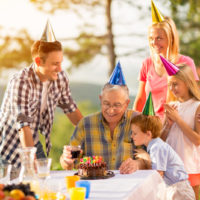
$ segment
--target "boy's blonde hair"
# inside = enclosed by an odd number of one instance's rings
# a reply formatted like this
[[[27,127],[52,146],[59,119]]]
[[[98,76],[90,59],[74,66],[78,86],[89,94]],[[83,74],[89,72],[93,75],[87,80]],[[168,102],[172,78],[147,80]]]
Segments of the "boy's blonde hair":
[[[156,138],[161,136],[160,135],[162,128],[162,124],[160,118],[157,116],[148,116],[141,114],[139,115],[138,115],[132,118],[131,123],[131,124],[135,124],[136,125],[140,128],[142,132],[146,133],[147,131],[151,131],[152,135],[152,138]]]
[[[175,23],[174,22],[170,17],[165,17],[165,19],[161,22],[155,23],[150,25],[148,31],[148,36],[149,44],[152,56],[153,57],[154,57],[152,49],[152,47],[151,43],[149,39],[150,31],[153,28],[160,28],[164,30],[167,36],[168,42],[168,46],[167,55],[166,59],[173,63],[176,63],[178,61],[179,47],[179,38]]]
[[[195,99],[200,101],[200,90],[196,80],[195,79],[192,69],[188,66],[183,64],[181,65],[179,65],[179,71],[174,75],[172,76],[178,79],[183,81],[186,85],[189,90],[190,95],[195,98]],[[172,93],[171,91],[168,96],[170,96],[167,98],[171,99],[175,99],[173,94]],[[176,99],[177,101],[177,98]]]

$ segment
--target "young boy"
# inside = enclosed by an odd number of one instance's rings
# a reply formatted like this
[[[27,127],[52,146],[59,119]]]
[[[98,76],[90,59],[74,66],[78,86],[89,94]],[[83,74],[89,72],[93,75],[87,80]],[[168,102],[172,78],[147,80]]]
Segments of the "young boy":
[[[143,145],[147,146],[147,151],[150,155],[152,169],[157,170],[164,179],[167,186],[166,199],[187,200],[194,200],[195,198],[194,192],[188,181],[188,176],[184,168],[183,162],[178,155],[168,144],[164,142],[159,138],[162,127],[162,124],[158,116],[149,116],[141,114],[142,115],[135,116],[131,121],[132,137],[136,146]],[[135,162],[134,159],[131,164],[130,159],[126,164],[125,162],[127,168],[129,168],[136,163]],[[123,173],[124,169],[120,167],[120,172]]]

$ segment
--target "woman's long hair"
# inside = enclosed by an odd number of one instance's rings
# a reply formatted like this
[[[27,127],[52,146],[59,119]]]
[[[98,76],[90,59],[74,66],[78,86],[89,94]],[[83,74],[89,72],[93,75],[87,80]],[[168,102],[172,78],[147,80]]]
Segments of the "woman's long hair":
[[[174,23],[172,19],[168,17],[165,17],[164,21],[152,24],[151,25],[148,30],[148,35],[150,35],[150,30],[153,28],[160,28],[164,30],[167,36],[168,42],[168,46],[166,59],[173,63],[177,63],[178,59],[179,51],[179,38],[175,23]],[[152,50],[152,46],[150,41],[149,39],[149,44],[152,57],[153,58],[155,57],[153,52]]]

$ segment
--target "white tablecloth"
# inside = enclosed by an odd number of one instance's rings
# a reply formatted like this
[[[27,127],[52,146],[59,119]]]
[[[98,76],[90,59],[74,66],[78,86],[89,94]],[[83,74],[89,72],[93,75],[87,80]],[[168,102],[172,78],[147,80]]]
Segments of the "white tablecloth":
[[[165,185],[163,180],[156,170],[139,170],[134,173],[126,175],[120,174],[119,171],[114,171],[115,175],[114,177],[107,179],[94,180],[90,180],[91,184],[90,200],[147,200],[157,200],[164,199],[165,191]],[[76,172],[74,171],[51,171],[51,177],[48,184],[52,184],[56,187],[59,187],[60,191],[66,194],[65,176],[72,175]]]

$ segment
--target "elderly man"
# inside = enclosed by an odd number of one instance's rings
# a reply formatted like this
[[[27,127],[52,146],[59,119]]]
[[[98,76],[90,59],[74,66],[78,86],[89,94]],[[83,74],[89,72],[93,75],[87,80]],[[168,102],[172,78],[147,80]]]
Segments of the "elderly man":
[[[114,85],[106,83],[103,88],[100,96],[101,108],[101,112],[90,115],[82,119],[77,126],[71,138],[70,145],[81,145],[83,153],[83,155],[88,156],[102,156],[103,160],[107,163],[108,169],[119,169],[122,162],[129,158],[133,158],[133,153],[134,147],[133,143],[131,139],[131,130],[130,124],[132,116],[137,115],[137,112],[132,111],[127,109],[130,101],[129,97],[129,93],[128,89],[126,85]],[[63,153],[60,159],[61,166],[65,169],[72,169],[74,166],[74,160],[71,155],[70,147],[64,146]]]
[[[55,40],[55,37],[48,22],[42,38],[42,39],[35,42],[32,47],[31,51],[34,63],[30,66],[25,68],[14,76],[11,80],[7,88],[0,112],[0,160],[13,164],[16,167],[20,167],[20,162],[19,155],[17,151],[17,147],[30,147],[35,146],[37,149],[36,155],[38,159],[45,156],[41,143],[39,141],[39,130],[45,137],[47,154],[49,153],[51,145],[50,140],[50,134],[56,106],[58,106],[62,108],[64,112],[75,126],[82,117],[82,116],[71,96],[68,79],[66,73],[62,71],[61,64],[63,60],[63,55],[61,43]]]

